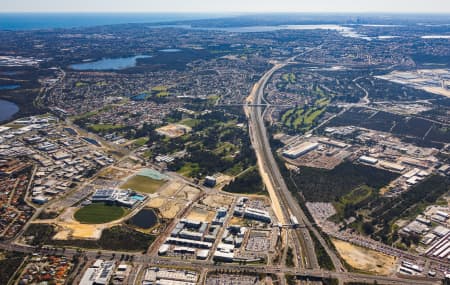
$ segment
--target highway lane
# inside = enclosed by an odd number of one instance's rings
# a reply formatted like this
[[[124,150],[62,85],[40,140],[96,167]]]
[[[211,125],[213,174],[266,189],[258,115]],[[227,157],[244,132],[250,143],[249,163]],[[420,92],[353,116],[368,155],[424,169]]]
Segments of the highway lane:
[[[344,268],[335,253],[330,249],[325,241],[309,221],[296,200],[290,192],[282,176],[271,150],[262,114],[262,101],[264,97],[264,89],[268,81],[276,71],[288,65],[293,63],[291,58],[283,62],[277,63],[267,72],[260,79],[255,85],[247,99],[244,109],[248,119],[251,140],[257,156],[259,169],[261,175],[270,195],[272,201],[273,207],[279,221],[283,223],[290,223],[289,218],[291,214],[297,218],[301,226],[296,232],[301,244],[302,251],[306,256],[306,267],[311,268],[317,268],[318,266],[316,255],[314,251],[314,244],[309,234],[309,230],[311,230],[325,249],[331,258],[336,269],[344,272]]]

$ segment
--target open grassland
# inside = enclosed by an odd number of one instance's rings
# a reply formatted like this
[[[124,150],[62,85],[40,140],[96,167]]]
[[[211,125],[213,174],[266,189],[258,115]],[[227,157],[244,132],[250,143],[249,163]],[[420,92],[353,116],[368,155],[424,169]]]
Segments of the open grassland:
[[[196,119],[192,118],[188,118],[184,119],[178,122],[178,124],[185,125],[192,128],[198,125],[200,121]]]
[[[198,172],[200,169],[199,165],[197,163],[193,163],[187,162],[177,171],[178,173],[184,176],[189,177],[193,176],[193,174]]]
[[[365,205],[369,201],[375,199],[376,191],[372,188],[366,185],[362,185],[355,188],[348,193],[342,196],[338,201],[333,203],[337,213],[338,222],[342,219],[346,219],[353,215],[355,211],[361,207],[361,205]]]
[[[131,189],[131,190],[143,193],[147,193],[151,194],[156,192],[166,181],[164,180],[156,180],[145,176],[139,175],[135,175],[129,179],[123,184],[119,187],[122,189]]]
[[[115,206],[111,206],[101,203],[96,203],[84,207],[78,210],[74,215],[75,219],[81,223],[90,224],[98,224],[107,223],[112,221],[117,220],[125,216],[129,211],[121,207]]]
[[[110,132],[116,130],[122,129],[124,127],[121,125],[103,124],[93,124],[88,126],[88,129],[92,131],[97,133]]]

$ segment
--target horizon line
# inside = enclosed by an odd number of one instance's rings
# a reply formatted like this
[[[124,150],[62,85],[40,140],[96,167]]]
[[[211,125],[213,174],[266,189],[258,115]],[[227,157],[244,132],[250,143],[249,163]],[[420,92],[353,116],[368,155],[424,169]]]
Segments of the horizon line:
[[[267,11],[228,11],[224,12],[216,11],[0,11],[0,14],[69,14],[73,13],[82,14],[210,14],[235,15],[239,14],[241,15],[264,14],[378,14],[401,15],[450,15],[450,11],[441,12],[439,11],[428,12],[410,11],[405,12],[395,11],[273,11],[275,12]]]

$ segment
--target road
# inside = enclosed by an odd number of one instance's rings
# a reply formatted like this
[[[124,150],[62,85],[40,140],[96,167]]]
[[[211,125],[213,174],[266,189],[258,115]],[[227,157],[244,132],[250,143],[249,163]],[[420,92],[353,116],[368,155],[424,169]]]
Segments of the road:
[[[409,278],[380,276],[349,272],[337,272],[319,269],[308,269],[290,268],[282,266],[252,265],[243,266],[235,263],[223,264],[216,264],[211,261],[191,260],[174,259],[163,257],[155,257],[140,253],[132,254],[134,266],[146,265],[150,264],[154,266],[167,266],[183,268],[192,268],[199,271],[205,270],[212,271],[219,270],[223,272],[244,273],[264,273],[296,275],[300,278],[314,278],[318,279],[325,278],[336,278],[343,281],[350,282],[366,282],[370,284],[376,281],[380,284],[397,284],[428,285],[441,284],[440,280],[436,279],[417,278]],[[103,251],[99,254],[98,250],[82,251],[69,248],[65,249],[57,248],[41,249],[30,246],[13,244],[0,243],[0,249],[14,251],[29,253],[33,253],[63,255],[70,257],[80,254],[84,255],[91,260],[96,258],[120,260],[121,255],[130,255],[130,252],[123,252]],[[133,279],[137,279],[135,275]]]
[[[326,242],[312,225],[289,190],[281,174],[270,147],[269,141],[262,114],[263,110],[261,105],[264,95],[264,89],[268,81],[276,71],[292,63],[291,58],[283,62],[275,64],[270,70],[266,72],[254,86],[246,101],[247,105],[243,106],[249,122],[250,137],[257,156],[259,170],[270,196],[276,216],[281,223],[289,223],[290,214],[296,217],[300,224],[299,228],[296,232],[301,244],[302,251],[305,256],[305,264],[307,268],[318,268],[317,258],[314,249],[314,243],[310,236],[309,230],[315,235],[332,260],[335,268],[339,270],[344,270],[340,260],[332,250],[328,246]]]

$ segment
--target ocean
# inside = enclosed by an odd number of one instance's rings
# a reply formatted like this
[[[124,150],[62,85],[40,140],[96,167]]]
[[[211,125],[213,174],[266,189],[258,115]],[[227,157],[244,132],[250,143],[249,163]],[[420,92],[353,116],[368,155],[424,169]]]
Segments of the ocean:
[[[135,23],[152,23],[191,20],[218,18],[226,16],[223,14],[189,13],[0,13],[0,30],[24,30],[45,29],[68,28],[86,27],[95,26],[120,24]]]

